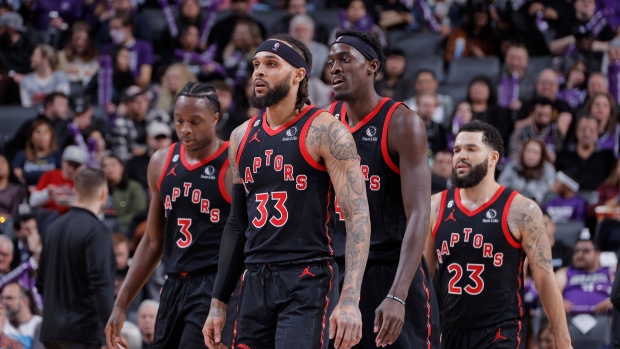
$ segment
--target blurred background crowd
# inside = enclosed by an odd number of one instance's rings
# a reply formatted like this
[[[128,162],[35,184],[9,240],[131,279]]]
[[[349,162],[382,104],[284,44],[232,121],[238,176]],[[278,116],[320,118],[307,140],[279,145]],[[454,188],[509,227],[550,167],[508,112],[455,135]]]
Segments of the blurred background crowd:
[[[584,348],[611,347],[612,286],[620,241],[620,126],[618,122],[620,95],[620,0],[352,0],[1,0],[0,5],[0,255],[0,284],[3,308],[0,312],[0,347],[36,347],[41,304],[31,281],[41,249],[40,237],[52,221],[67,212],[73,198],[73,180],[81,165],[104,170],[111,193],[103,220],[114,233],[118,288],[122,282],[136,247],[144,233],[148,199],[146,171],[150,155],[177,140],[173,125],[174,97],[188,81],[210,82],[216,89],[222,109],[216,132],[226,141],[235,127],[259,112],[247,103],[253,91],[251,59],[257,46],[272,34],[287,32],[305,43],[313,54],[309,99],[320,108],[334,102],[327,57],[337,30],[352,28],[374,32],[383,43],[387,59],[374,84],[379,94],[404,102],[418,113],[426,124],[434,193],[450,187],[453,141],[458,128],[475,119],[493,124],[504,138],[506,153],[498,172],[498,181],[535,200],[545,212],[554,261],[565,298],[571,332]],[[131,309],[126,334],[134,348],[148,348],[152,339],[157,300],[163,279],[161,269],[151,280]],[[550,331],[531,285],[528,281],[526,299],[534,321],[527,348],[549,348]],[[608,278],[596,286],[579,275],[595,273]],[[578,315],[589,315],[596,321],[587,331]],[[591,246],[574,245],[580,236],[590,236]],[[580,282],[581,292],[575,297],[574,285]]]

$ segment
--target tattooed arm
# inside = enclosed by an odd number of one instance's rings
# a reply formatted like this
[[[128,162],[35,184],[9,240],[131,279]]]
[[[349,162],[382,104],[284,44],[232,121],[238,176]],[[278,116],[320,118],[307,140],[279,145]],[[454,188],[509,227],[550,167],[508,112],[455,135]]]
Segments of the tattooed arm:
[[[226,308],[233,290],[243,270],[244,264],[243,252],[245,243],[245,230],[248,224],[247,210],[245,192],[239,173],[237,161],[237,151],[249,123],[249,121],[234,130],[231,136],[229,146],[229,154],[230,170],[232,177],[232,201],[230,213],[222,237],[218,263],[219,267],[214,286],[209,314],[203,328],[203,332],[205,343],[209,349],[225,348],[221,342],[221,333],[226,321]]]
[[[335,347],[347,349],[358,343],[361,338],[361,315],[359,309],[359,300],[362,280],[368,256],[370,240],[370,224],[365,182],[361,171],[354,139],[344,125],[328,113],[322,113],[313,120],[306,139],[306,145],[310,153],[315,159],[324,162],[338,198],[339,204],[344,216],[346,228],[345,271],[344,285],[341,291],[340,300],[330,319],[330,338],[335,338]]]
[[[509,208],[508,223],[510,231],[521,244],[529,260],[533,278],[545,311],[549,319],[555,339],[556,348],[572,348],[570,336],[568,330],[562,295],[558,287],[553,270],[551,251],[551,246],[547,236],[542,213],[539,207],[535,202],[518,194]]]
[[[442,193],[438,193],[431,196],[431,211],[429,225],[427,231],[427,235],[426,244],[424,252],[424,256],[427,262],[432,279],[433,278],[437,267],[438,259],[436,250],[435,243],[433,236],[433,231],[436,225],[439,224],[438,219],[439,210],[441,202]]]

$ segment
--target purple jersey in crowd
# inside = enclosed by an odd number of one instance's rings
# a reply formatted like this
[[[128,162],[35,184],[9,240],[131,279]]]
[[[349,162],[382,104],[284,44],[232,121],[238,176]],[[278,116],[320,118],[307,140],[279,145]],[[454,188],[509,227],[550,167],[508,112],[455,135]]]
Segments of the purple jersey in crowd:
[[[610,296],[612,285],[611,276],[610,278],[611,271],[609,267],[602,267],[592,273],[587,273],[581,270],[576,269],[570,266],[567,271],[567,283],[564,289],[563,294],[564,299],[570,302],[574,305],[571,310],[571,314],[589,313],[593,313],[596,305]]]
[[[617,29],[620,24],[620,2],[616,0],[597,0],[597,7],[596,11],[599,11],[603,9],[613,9],[615,13],[605,16],[610,25],[613,29]]]
[[[154,58],[152,45],[148,42],[137,39],[136,38],[134,44],[126,48],[129,50],[129,66],[131,71],[136,78],[140,76],[140,69],[142,65],[148,65],[152,66],[154,62]],[[114,45],[110,44],[103,49],[103,54],[112,54],[115,47]]]
[[[605,132],[604,134],[600,136],[597,142],[597,146],[599,150],[609,150],[613,151],[617,158],[620,151],[619,147],[620,129],[620,125],[616,125],[615,131],[614,129],[613,132],[609,131]]]
[[[49,28],[50,18],[50,12],[55,11],[62,18],[64,22],[70,25],[77,20],[82,18],[84,13],[84,0],[39,0],[34,2],[32,11],[33,17],[32,23],[33,23],[36,29],[43,30]]]
[[[554,223],[563,223],[571,221],[580,221],[584,222],[585,219],[586,203],[580,196],[574,196],[570,198],[557,197],[551,200],[546,203],[543,208],[545,212],[547,212]]]

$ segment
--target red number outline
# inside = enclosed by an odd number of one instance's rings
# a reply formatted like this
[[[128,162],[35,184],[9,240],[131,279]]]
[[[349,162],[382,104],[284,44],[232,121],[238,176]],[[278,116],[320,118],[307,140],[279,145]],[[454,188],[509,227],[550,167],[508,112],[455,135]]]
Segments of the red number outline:
[[[468,284],[463,289],[466,292],[471,295],[479,295],[484,289],[484,280],[480,277],[485,268],[484,264],[467,263],[466,270],[470,272],[469,279],[474,282],[474,286]],[[454,294],[461,295],[462,293],[462,288],[455,285],[459,282],[463,275],[463,270],[460,264],[452,263],[447,268],[448,272],[456,274],[449,279],[448,292],[450,294]]]
[[[178,218],[178,222],[177,222],[180,227],[180,232],[183,236],[176,241],[177,246],[181,248],[186,248],[191,244],[193,239],[190,230],[189,232],[189,227],[190,227],[192,223],[192,219],[180,218]]]
[[[286,191],[282,191],[278,192],[271,192],[271,200],[277,200],[275,204],[274,203],[274,207],[280,214],[279,218],[273,216],[268,220],[273,226],[278,227],[282,227],[288,220],[288,212],[285,206],[285,203],[287,199],[288,195]]]
[[[255,217],[252,221],[253,225],[257,228],[261,228],[266,224],[268,216],[268,213],[266,209],[266,203],[270,196],[266,193],[257,193],[256,196],[256,200],[259,204],[257,208],[257,211],[258,209],[260,215],[260,219],[259,219]]]

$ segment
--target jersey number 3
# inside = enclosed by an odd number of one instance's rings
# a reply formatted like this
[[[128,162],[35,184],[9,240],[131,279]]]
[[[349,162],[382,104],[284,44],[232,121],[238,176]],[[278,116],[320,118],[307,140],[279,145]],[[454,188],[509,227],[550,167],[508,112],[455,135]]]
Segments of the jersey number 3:
[[[285,203],[287,199],[287,192],[283,191],[284,192],[271,192],[271,199],[276,201],[273,207],[279,212],[279,217],[273,216],[269,218],[266,206],[269,199],[269,193],[260,193],[256,194],[256,201],[259,203],[257,208],[260,216],[253,219],[252,224],[257,228],[262,228],[267,223],[267,219],[274,227],[281,227],[288,221],[288,212],[285,206]]]
[[[482,278],[481,279],[481,274],[484,270],[484,264],[477,264],[469,263],[466,267],[467,271],[471,273],[469,278],[473,281],[474,285],[468,285],[463,288],[468,294],[473,295],[477,295],[481,293],[484,288],[484,282]],[[447,268],[450,273],[456,273],[451,278],[449,282],[448,289],[448,294],[453,294],[462,295],[462,288],[455,285],[459,282],[463,275],[463,270],[460,264],[452,263]]]
[[[192,219],[180,218],[178,220],[178,224],[180,227],[180,232],[183,236],[177,240],[176,243],[180,248],[187,248],[192,242],[192,236],[189,230],[190,225],[191,227]]]

